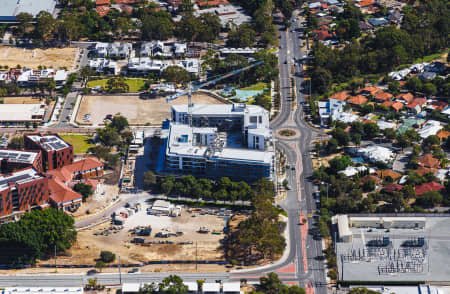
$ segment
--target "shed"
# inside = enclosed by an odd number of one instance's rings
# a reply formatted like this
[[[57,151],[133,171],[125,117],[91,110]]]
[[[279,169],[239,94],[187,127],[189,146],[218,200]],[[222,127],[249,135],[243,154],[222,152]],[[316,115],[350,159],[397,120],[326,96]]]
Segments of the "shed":
[[[238,282],[226,282],[224,283],[223,284],[223,293],[226,294],[239,294],[241,293],[240,288],[240,283]]]

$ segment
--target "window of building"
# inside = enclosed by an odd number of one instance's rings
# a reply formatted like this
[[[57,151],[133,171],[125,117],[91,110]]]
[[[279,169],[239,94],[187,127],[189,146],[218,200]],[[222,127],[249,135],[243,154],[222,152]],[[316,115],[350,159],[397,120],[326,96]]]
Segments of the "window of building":
[[[251,116],[250,119],[250,123],[257,123],[257,116]]]

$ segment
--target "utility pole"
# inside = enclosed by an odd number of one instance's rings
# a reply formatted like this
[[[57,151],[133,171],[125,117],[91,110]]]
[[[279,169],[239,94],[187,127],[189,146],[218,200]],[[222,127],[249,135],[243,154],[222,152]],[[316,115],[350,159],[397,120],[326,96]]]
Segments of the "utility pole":
[[[120,259],[120,255],[118,255],[118,261],[119,277],[119,282],[121,286],[122,284],[121,268],[120,266],[121,264]]]
[[[196,244],[195,258],[196,270],[197,272],[198,268],[198,244],[196,241],[195,245]]]

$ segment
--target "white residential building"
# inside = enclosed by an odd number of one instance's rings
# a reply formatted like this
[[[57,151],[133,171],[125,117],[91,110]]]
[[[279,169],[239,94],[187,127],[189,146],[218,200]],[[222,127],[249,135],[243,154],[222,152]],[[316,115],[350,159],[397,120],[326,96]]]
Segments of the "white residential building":
[[[418,133],[422,139],[424,139],[432,135],[436,135],[443,127],[440,122],[432,120],[428,121],[427,121],[418,132]]]
[[[386,164],[391,164],[394,159],[394,153],[389,149],[385,147],[375,145],[371,145],[363,148],[360,148],[357,152],[358,154],[367,160],[373,163],[380,162],[382,162]]]
[[[198,175],[220,177],[224,176],[248,180],[255,180],[263,177],[271,179],[273,175],[275,156],[271,130],[269,126],[269,116],[267,111],[258,106],[242,104],[232,105],[193,105],[191,123],[189,127],[188,105],[172,105],[172,122],[170,126],[166,152],[166,170],[174,172],[186,172]]]
[[[95,46],[95,54],[99,57],[104,57],[102,58],[108,57],[121,59],[125,59],[129,57],[130,57],[131,52],[132,48],[132,44],[130,43],[106,43],[98,42]]]
[[[118,66],[117,62],[109,59],[103,58],[96,58],[89,60],[89,67],[93,70],[94,70],[98,73],[106,74],[110,74],[117,75],[118,73]]]

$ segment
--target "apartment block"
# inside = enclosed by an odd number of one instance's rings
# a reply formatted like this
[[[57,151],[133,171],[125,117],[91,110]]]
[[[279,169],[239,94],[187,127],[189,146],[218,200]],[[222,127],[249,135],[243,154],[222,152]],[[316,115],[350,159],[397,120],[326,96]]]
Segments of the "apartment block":
[[[177,173],[186,173],[208,177],[227,177],[241,180],[252,181],[262,178],[272,179],[274,172],[275,151],[272,139],[272,132],[269,126],[269,116],[267,111],[258,106],[242,104],[232,105],[193,105],[191,115],[188,115],[188,105],[172,105],[172,121],[170,125],[165,156],[165,167],[167,171]]]
[[[24,137],[25,148],[31,150],[41,150],[43,157],[43,162],[44,170],[50,170],[63,167],[64,166],[73,163],[73,147],[62,139],[56,134],[45,134],[36,133],[34,134],[26,134]]]

